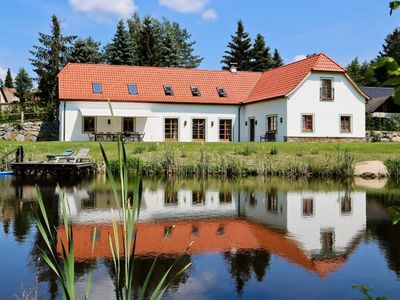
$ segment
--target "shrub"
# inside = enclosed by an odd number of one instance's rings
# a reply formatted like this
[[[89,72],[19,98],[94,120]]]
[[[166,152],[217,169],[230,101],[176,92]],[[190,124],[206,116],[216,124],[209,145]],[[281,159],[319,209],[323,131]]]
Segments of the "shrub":
[[[400,178],[400,158],[392,158],[384,161],[385,166],[386,166],[390,177],[398,179]]]
[[[242,147],[244,148],[239,150],[237,149],[235,150],[235,154],[237,154],[245,156],[249,156],[257,153],[257,150],[255,146],[249,143]]]
[[[276,146],[273,146],[270,151],[270,155],[277,155],[278,154],[278,150]]]

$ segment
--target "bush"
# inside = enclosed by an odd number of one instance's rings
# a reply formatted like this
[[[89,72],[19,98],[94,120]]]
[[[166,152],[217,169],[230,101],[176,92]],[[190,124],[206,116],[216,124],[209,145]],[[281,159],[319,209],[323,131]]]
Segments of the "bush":
[[[277,155],[278,154],[278,150],[276,146],[273,146],[270,151],[270,155]]]
[[[384,161],[385,166],[386,166],[390,177],[397,179],[399,179],[400,177],[400,158],[392,158]]]
[[[235,150],[235,154],[237,154],[245,156],[249,156],[257,153],[257,149],[251,144],[246,144],[243,149],[239,150],[237,149]]]

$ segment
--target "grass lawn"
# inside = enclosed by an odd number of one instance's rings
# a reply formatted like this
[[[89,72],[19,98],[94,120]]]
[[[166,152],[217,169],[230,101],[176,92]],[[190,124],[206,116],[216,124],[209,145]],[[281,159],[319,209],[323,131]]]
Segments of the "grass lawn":
[[[277,160],[320,160],[329,156],[335,158],[338,146],[340,150],[348,149],[354,156],[354,162],[369,160],[384,160],[388,158],[400,157],[400,143],[290,143],[204,143],[204,145],[200,143],[128,143],[126,146],[128,157],[139,157],[144,160],[148,160],[163,154],[166,150],[174,153],[175,157],[178,161],[195,163],[199,158],[201,147],[208,154],[211,161],[215,160],[218,157],[227,157],[244,161],[250,164],[256,163],[257,159],[264,157],[273,157]],[[20,145],[24,147],[26,160],[43,160],[46,154],[54,154],[61,153],[68,149],[89,148],[91,157],[96,161],[102,161],[99,144],[100,143],[94,142],[19,142],[0,141],[0,151],[1,153],[14,148]],[[107,142],[103,144],[110,159],[115,159],[117,156],[116,149],[116,143]],[[274,146],[277,150],[277,155],[271,155],[270,153]]]

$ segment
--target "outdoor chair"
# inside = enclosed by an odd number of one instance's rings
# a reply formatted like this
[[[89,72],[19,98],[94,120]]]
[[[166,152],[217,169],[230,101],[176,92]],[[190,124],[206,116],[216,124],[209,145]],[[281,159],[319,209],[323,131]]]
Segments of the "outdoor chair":
[[[86,148],[81,148],[75,156],[71,156],[67,158],[66,157],[67,162],[76,163],[85,162],[90,162],[91,160],[89,156],[88,156],[90,149]]]
[[[71,149],[69,149],[64,152],[65,153],[59,154],[52,154],[46,155],[48,162],[55,160],[56,163],[58,163],[60,159],[66,159],[72,156],[75,152],[75,150]]]

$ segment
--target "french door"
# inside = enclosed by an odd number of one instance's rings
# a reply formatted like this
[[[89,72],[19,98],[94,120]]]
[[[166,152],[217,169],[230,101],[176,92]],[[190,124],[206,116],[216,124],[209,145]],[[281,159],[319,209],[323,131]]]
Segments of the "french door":
[[[219,122],[219,140],[222,141],[227,141],[231,142],[232,140],[232,120],[230,119],[221,119]]]
[[[178,119],[176,118],[166,118],[165,120],[164,133],[165,141],[178,141]]]
[[[204,119],[193,119],[192,122],[192,140],[195,141],[205,141],[206,131],[206,120]]]

